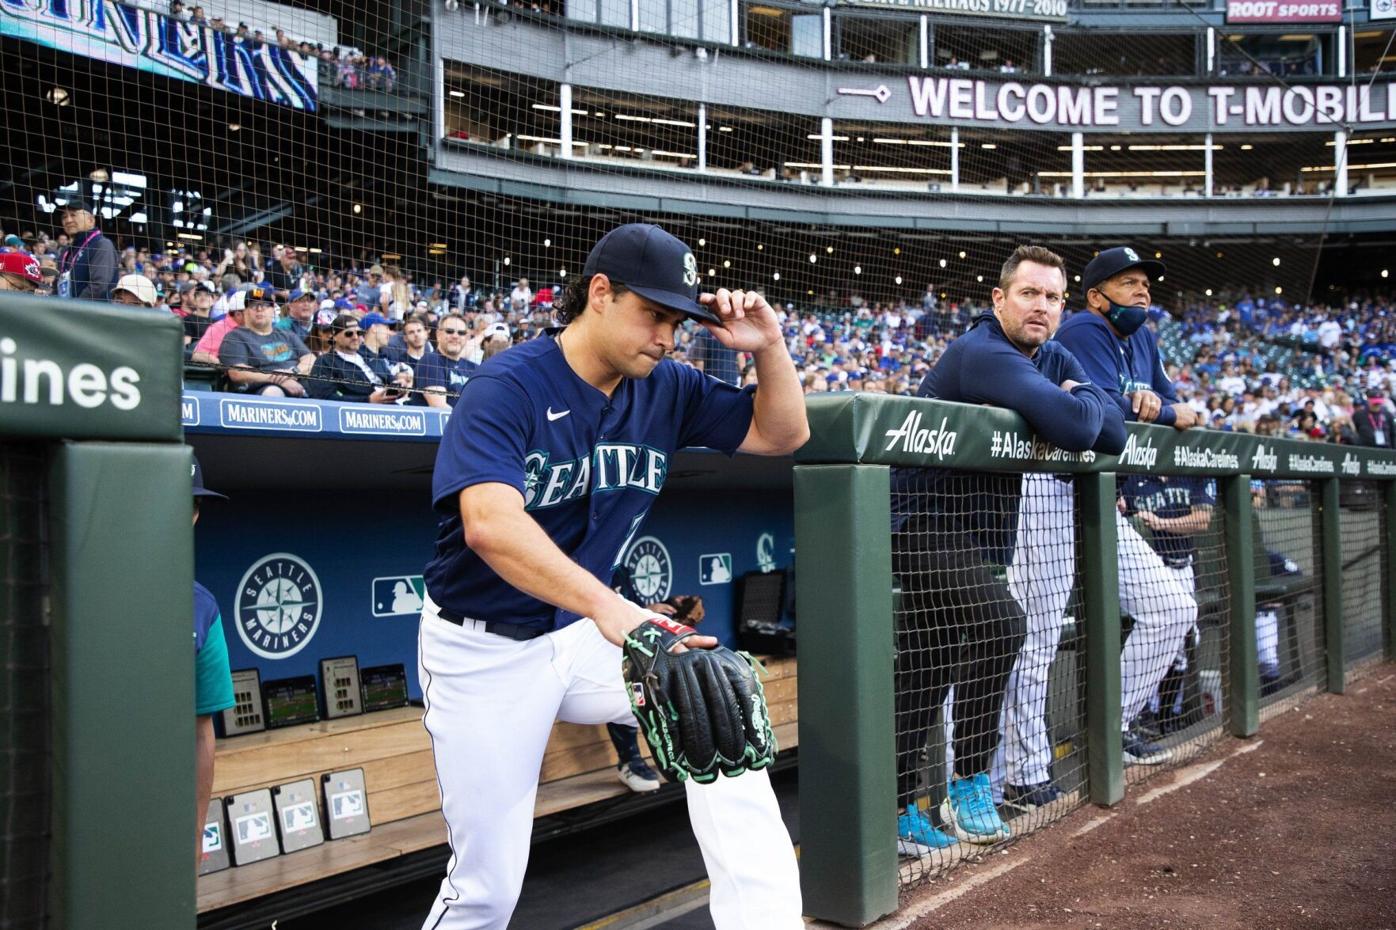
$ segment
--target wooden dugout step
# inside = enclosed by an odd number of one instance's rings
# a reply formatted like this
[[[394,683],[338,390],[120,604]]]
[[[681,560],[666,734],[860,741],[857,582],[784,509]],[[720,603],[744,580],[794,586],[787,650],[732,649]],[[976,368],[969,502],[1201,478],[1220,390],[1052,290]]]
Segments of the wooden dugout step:
[[[368,834],[327,842],[317,847],[200,877],[196,894],[199,913],[213,911],[445,844],[446,837],[429,738],[422,724],[422,707],[406,707],[218,741],[213,796],[220,797],[306,778],[317,780],[324,772],[363,767],[373,829]],[[545,753],[534,818],[546,817],[629,794],[615,775],[615,754],[604,726],[585,726],[556,722]],[[793,656],[767,660],[764,686],[778,744],[783,752],[797,745],[796,664]]]

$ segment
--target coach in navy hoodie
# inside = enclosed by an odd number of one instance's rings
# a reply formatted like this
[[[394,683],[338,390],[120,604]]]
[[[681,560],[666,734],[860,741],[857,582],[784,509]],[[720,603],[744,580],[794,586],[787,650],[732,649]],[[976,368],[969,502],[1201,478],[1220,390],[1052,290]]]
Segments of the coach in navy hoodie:
[[[1011,559],[1021,487],[1019,475],[957,472],[944,469],[898,468],[894,480],[893,562],[904,591],[898,618],[896,713],[900,851],[914,855],[960,841],[989,844],[1010,835],[993,802],[989,771],[999,739],[999,722],[1006,681],[1024,638],[1025,615],[992,568]],[[1122,413],[1102,389],[1090,383],[1069,351],[1050,341],[1060,321],[1066,284],[1063,259],[1043,247],[1022,246],[1006,261],[993,294],[994,310],[975,319],[968,331],[953,341],[919,387],[918,396],[1008,408],[1023,416],[1039,438],[1068,451],[1121,452],[1126,440]],[[920,756],[936,711],[954,686],[954,767],[938,830],[915,803]]]

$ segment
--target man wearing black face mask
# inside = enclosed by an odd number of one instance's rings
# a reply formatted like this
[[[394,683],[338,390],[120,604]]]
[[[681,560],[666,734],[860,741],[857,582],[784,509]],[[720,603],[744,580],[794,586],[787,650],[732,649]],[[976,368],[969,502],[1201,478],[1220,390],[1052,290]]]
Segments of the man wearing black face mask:
[[[1143,258],[1131,247],[1119,247],[1101,251],[1083,270],[1082,280],[1088,312],[1075,314],[1063,323],[1056,338],[1075,355],[1093,382],[1103,388],[1120,405],[1126,419],[1162,425],[1184,430],[1200,424],[1197,413],[1177,399],[1174,387],[1164,371],[1153,332],[1143,325],[1147,316],[1151,278],[1163,276],[1165,266],[1159,261]]]
[[[1162,364],[1154,334],[1145,324],[1151,278],[1163,276],[1165,266],[1127,246],[1103,250],[1081,272],[1088,312],[1078,312],[1061,325],[1056,338],[1078,359],[1088,379],[1103,389],[1120,406],[1125,419],[1185,430],[1200,423],[1198,415],[1178,398]],[[1126,764],[1158,765],[1171,759],[1171,751],[1157,744],[1135,722],[1156,692],[1198,618],[1192,583],[1170,568],[1124,516],[1122,507],[1116,514],[1118,581],[1122,610],[1135,620],[1121,651],[1121,695],[1123,758]]]

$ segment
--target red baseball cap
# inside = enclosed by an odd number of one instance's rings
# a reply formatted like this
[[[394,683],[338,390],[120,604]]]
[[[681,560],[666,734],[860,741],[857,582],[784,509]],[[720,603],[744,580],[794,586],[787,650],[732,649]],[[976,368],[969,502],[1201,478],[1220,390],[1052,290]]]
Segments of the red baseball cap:
[[[15,274],[26,279],[36,285],[42,284],[44,280],[39,263],[33,256],[25,252],[13,251],[0,254],[0,272]]]

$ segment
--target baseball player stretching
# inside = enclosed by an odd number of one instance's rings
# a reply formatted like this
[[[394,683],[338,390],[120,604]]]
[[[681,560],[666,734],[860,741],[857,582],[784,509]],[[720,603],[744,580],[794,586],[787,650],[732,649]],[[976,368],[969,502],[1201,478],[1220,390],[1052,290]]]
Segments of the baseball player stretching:
[[[1026,811],[1053,802],[1061,793],[1050,781],[1051,745],[1044,720],[1048,673],[1059,642],[1062,616],[1071,593],[1075,568],[1073,507],[1070,487],[1043,475],[1028,475],[1024,481],[1023,507],[1009,577],[1009,586],[1028,618],[1025,645],[1010,677],[1005,705],[1002,762],[996,760],[995,775],[1005,803]],[[1129,247],[1102,250],[1085,268],[1081,277],[1088,308],[1065,321],[1055,338],[1077,358],[1088,377],[1113,399],[1127,420],[1158,423],[1184,430],[1196,424],[1196,413],[1178,401],[1163,369],[1152,332],[1143,325],[1149,304],[1150,277],[1164,274],[1163,263],[1141,257]],[[1161,764],[1172,754],[1132,731],[1130,724],[1148,702],[1197,618],[1196,600],[1191,594],[1117,509],[1116,524],[1121,606],[1136,622],[1122,649],[1122,753],[1125,764]]]
[[[896,698],[899,852],[915,856],[959,840],[989,844],[1010,834],[992,802],[989,770],[997,748],[1005,682],[1023,641],[1024,616],[1016,600],[994,576],[991,566],[1009,560],[1020,480],[1017,476],[955,472],[942,469],[897,469],[894,487],[893,567],[905,590],[903,611],[899,611]],[[1069,352],[1049,341],[1060,320],[1066,282],[1063,260],[1044,247],[1022,246],[1006,261],[992,296],[994,313],[978,316],[967,333],[955,339],[919,387],[918,396],[1006,407],[1020,413],[1041,438],[1067,450],[1118,453],[1126,443],[1123,417],[1107,395],[1088,380]],[[954,773],[939,813],[947,832],[937,829],[915,803],[919,777],[919,756],[936,712],[953,686]]]
[[[436,554],[424,571],[428,593],[419,629],[419,668],[452,856],[423,930],[505,929],[518,898],[526,867],[541,762],[554,719],[589,724],[634,721],[620,666],[625,634],[653,615],[618,596],[607,583],[662,487],[673,451],[686,445],[763,454],[788,454],[809,437],[802,390],[772,307],[755,291],[697,294],[698,268],[689,248],[657,226],[629,224],[612,230],[591,250],[581,278],[569,287],[558,316],[566,324],[492,358],[467,383],[441,442],[433,480],[433,500],[440,517]],[[765,770],[702,785],[685,782],[691,822],[711,880],[711,911],[716,927],[791,930],[802,926],[798,874],[793,850]],[[675,328],[685,317],[698,320],[726,347],[753,353],[761,387],[739,390],[663,357],[674,347]],[[713,647],[717,640],[699,636],[690,646]]]
[[[1194,557],[1196,548],[1192,538],[1208,529],[1216,499],[1205,479],[1178,476],[1130,475],[1121,481],[1122,501],[1125,515],[1135,517],[1151,531],[1151,545],[1184,589],[1195,595]],[[1158,716],[1161,721],[1173,719],[1173,706],[1178,699],[1181,674],[1187,670],[1187,637],[1197,641],[1199,632],[1195,623],[1185,638],[1161,684]]]

